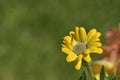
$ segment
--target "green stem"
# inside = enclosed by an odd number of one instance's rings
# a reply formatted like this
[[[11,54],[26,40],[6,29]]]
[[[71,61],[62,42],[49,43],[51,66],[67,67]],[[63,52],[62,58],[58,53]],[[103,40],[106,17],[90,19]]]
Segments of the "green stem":
[[[89,75],[89,77],[92,79],[90,80],[95,80],[92,72],[90,67],[89,63],[85,62],[85,66]]]

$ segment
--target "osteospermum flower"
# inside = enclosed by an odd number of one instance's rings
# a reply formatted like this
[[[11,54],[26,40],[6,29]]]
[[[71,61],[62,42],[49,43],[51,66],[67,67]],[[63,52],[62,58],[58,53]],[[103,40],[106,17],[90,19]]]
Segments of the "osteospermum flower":
[[[102,49],[100,48],[101,46],[101,42],[98,41],[100,41],[99,36],[100,38],[101,33],[96,31],[96,29],[93,29],[88,32],[88,34],[86,34],[86,32],[84,28],[82,27],[75,27],[75,31],[70,31],[68,36],[65,36],[63,40],[62,48],[62,52],[63,52],[67,54],[66,61],[69,62],[75,61],[76,62],[75,67],[76,70],[80,70],[82,64],[82,60],[84,60],[86,62],[90,62],[91,60],[90,53],[96,53],[100,54],[102,53]]]

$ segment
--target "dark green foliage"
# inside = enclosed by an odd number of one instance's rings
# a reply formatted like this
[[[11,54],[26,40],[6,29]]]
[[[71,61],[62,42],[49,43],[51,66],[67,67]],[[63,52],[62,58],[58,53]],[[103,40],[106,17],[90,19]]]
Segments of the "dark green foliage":
[[[79,76],[80,74],[79,80],[89,80],[89,78],[90,80],[89,75],[87,71],[85,66],[83,64],[82,67],[80,71],[80,72]]]
[[[103,66],[100,73],[100,80],[107,80],[106,77],[106,73],[104,67],[105,66]]]

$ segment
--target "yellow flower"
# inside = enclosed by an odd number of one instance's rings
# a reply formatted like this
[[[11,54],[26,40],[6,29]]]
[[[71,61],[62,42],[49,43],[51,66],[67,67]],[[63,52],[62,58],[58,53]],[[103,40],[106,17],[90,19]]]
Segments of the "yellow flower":
[[[82,27],[75,27],[75,31],[70,31],[69,35],[64,37],[62,47],[62,52],[63,52],[67,54],[66,61],[69,62],[75,61],[76,62],[75,67],[76,70],[80,70],[81,69],[82,61],[83,60],[87,62],[90,62],[91,60],[91,58],[89,54],[92,53],[96,53],[101,54],[103,52],[101,48],[100,48],[102,44],[101,43],[99,38],[101,34],[101,33],[96,31],[96,29],[93,29],[88,32],[88,34],[86,34],[86,32],[84,28]]]

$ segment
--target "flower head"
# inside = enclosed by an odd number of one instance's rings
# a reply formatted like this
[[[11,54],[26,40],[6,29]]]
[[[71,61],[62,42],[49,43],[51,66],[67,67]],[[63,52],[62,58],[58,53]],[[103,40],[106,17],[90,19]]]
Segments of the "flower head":
[[[96,53],[101,54],[103,52],[101,48],[100,48],[102,44],[101,43],[99,38],[101,34],[101,33],[96,31],[96,29],[93,29],[88,32],[88,34],[86,34],[86,32],[84,28],[82,27],[75,27],[75,31],[70,31],[68,36],[65,36],[63,40],[62,48],[62,52],[63,52],[67,54],[66,61],[69,62],[75,61],[76,62],[75,66],[76,70],[80,70],[82,64],[82,60],[87,61],[85,62],[90,62],[91,60],[90,53]]]

